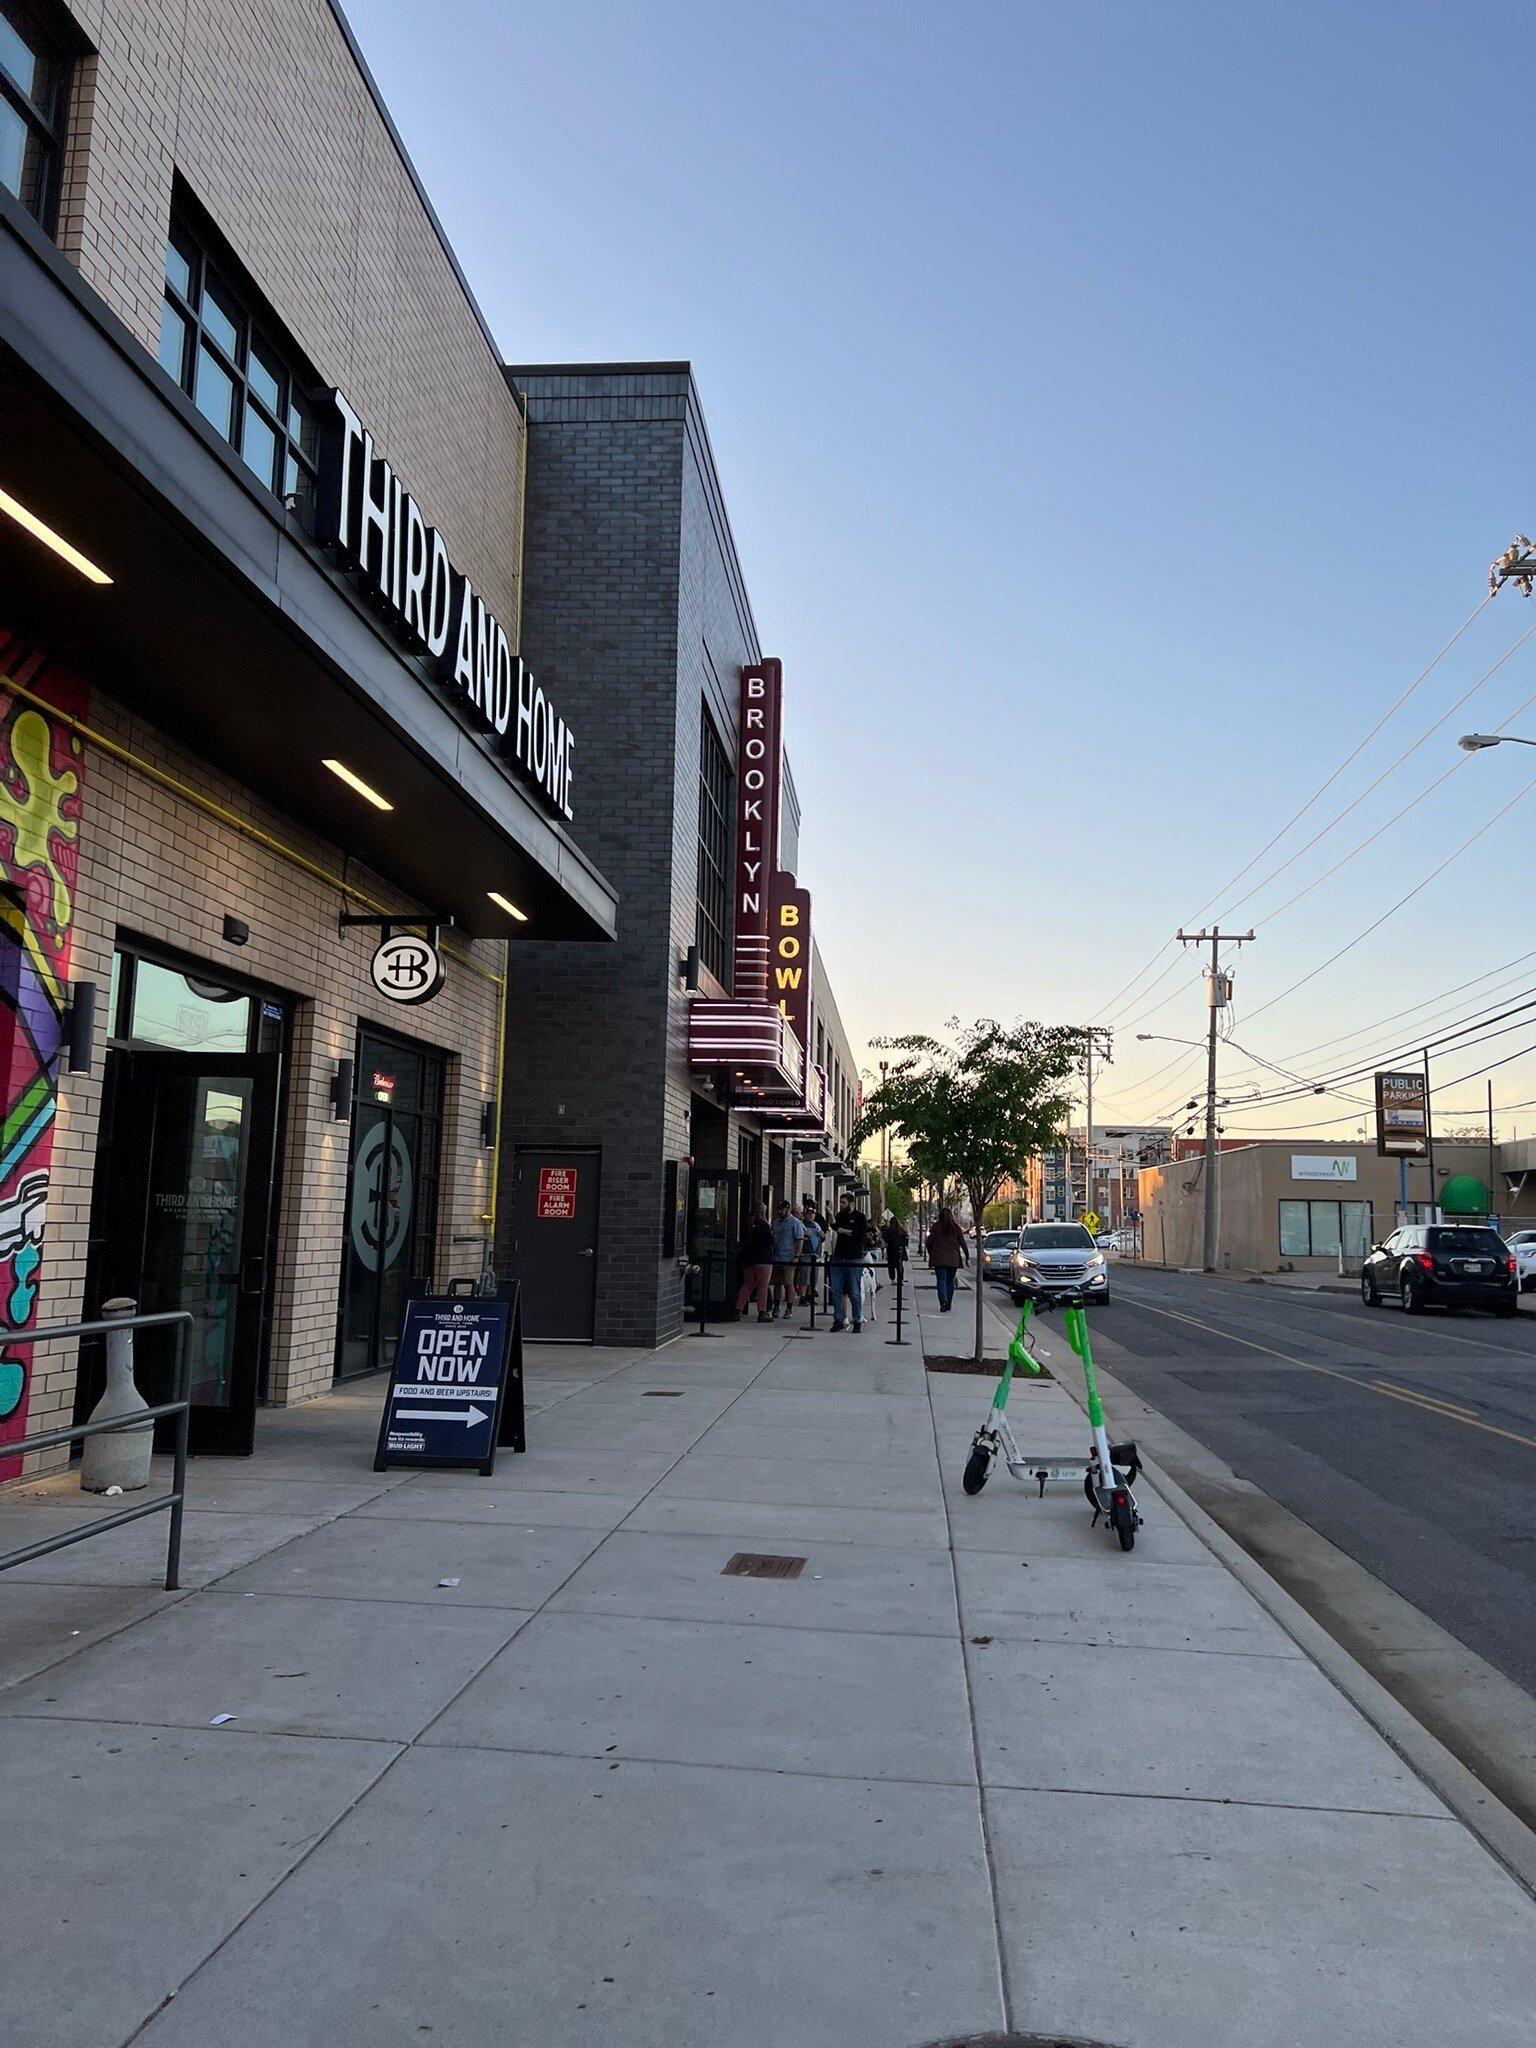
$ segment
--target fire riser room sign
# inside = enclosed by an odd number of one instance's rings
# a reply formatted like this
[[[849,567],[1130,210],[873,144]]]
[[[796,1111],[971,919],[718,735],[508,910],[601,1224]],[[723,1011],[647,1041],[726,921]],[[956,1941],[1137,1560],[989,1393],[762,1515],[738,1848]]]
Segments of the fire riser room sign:
[[[478,1469],[483,1476],[492,1473],[498,1444],[525,1451],[520,1303],[515,1299],[455,1296],[414,1298],[406,1304],[382,1417],[374,1464],[376,1472],[398,1466]]]

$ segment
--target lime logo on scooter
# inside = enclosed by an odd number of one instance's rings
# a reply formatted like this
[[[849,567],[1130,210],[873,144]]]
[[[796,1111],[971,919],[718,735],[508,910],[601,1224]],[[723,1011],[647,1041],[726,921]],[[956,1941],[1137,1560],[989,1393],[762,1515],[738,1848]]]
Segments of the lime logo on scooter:
[[[1048,1480],[1081,1476],[1095,1527],[1101,1518],[1115,1532],[1122,1550],[1131,1550],[1141,1521],[1132,1489],[1141,1469],[1135,1443],[1109,1444],[1093,1361],[1087,1319],[1080,1302],[1065,1307],[1063,1318],[1068,1343],[1082,1364],[1092,1444],[1086,1463],[1029,1456],[1018,1448],[1005,1410],[1016,1370],[1036,1375],[1042,1370],[1028,1343],[1032,1304],[1024,1304],[988,1416],[974,1438],[961,1483],[969,1496],[981,1492],[999,1453],[1013,1478],[1036,1481],[1042,1498]]]

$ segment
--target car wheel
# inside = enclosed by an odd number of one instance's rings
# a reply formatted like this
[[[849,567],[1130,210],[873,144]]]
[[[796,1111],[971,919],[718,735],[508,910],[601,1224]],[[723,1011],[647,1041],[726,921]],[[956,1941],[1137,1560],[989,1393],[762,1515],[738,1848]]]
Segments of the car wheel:
[[[1016,1288],[1010,1288],[1010,1296],[1014,1305],[1021,1308],[1026,1305],[1030,1298],[1026,1291]]]
[[[1518,1298],[1512,1296],[1496,1305],[1495,1312],[1499,1317],[1508,1318],[1518,1315],[1519,1311]]]
[[[1370,1308],[1381,1307],[1381,1296],[1373,1275],[1368,1270],[1361,1273],[1361,1294],[1364,1305]]]
[[[1424,1306],[1421,1291],[1406,1273],[1400,1280],[1400,1298],[1403,1311],[1408,1314],[1420,1314]]]

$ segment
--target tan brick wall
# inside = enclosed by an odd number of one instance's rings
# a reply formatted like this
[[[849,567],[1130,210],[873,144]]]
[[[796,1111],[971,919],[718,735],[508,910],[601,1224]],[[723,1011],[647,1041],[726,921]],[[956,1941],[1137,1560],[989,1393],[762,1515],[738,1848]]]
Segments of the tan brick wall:
[[[333,1117],[329,1091],[337,1059],[352,1056],[360,1018],[448,1054],[439,1212],[438,1274],[476,1271],[478,1254],[450,1239],[478,1231],[489,1200],[490,1154],[479,1145],[481,1105],[496,1092],[495,1045],[503,946],[482,940],[454,958],[442,993],[427,1007],[403,1010],[379,999],[367,974],[373,934],[337,931],[338,914],[360,906],[323,880],[88,740],[71,979],[96,982],[104,994],[98,1020],[103,1046],[108,1024],[104,997],[119,934],[155,941],[295,999],[295,1029],[285,1083],[287,1109],[269,1395],[277,1404],[303,1400],[331,1386],[342,1255],[349,1126]],[[81,1316],[104,1059],[100,1051],[93,1074],[62,1076],[39,1316],[46,1323]],[[95,732],[270,838],[329,876],[342,874],[343,852],[296,825],[111,699],[94,693],[88,721]],[[69,1422],[75,1383],[74,1358],[48,1346],[35,1354],[28,1428],[34,1433]],[[352,865],[351,887],[387,905],[405,907],[392,887]],[[250,943],[237,949],[221,939],[227,912],[250,925]]]
[[[513,634],[518,616],[521,420],[496,360],[325,0],[73,0],[70,10],[96,54],[79,68],[61,207],[59,242],[86,279],[152,354],[157,346],[173,174],[180,172],[323,379],[343,389],[462,568]]]

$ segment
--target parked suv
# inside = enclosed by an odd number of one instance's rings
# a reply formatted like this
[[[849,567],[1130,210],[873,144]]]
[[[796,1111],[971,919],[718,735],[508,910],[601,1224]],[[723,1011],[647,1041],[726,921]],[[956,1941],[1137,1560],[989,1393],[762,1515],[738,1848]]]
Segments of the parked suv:
[[[1010,1259],[1009,1284],[1013,1301],[1021,1307],[1028,1299],[1043,1307],[1067,1296],[1104,1304],[1109,1298],[1107,1258],[1081,1223],[1038,1223],[1025,1226],[1019,1233],[1019,1244]]]
[[[1508,1317],[1518,1313],[1518,1263],[1504,1240],[1492,1227],[1469,1225],[1420,1225],[1401,1227],[1371,1251],[1362,1265],[1361,1294],[1366,1306],[1379,1306],[1386,1295],[1398,1299],[1406,1313],[1416,1313],[1432,1303],[1450,1308],[1481,1307]]]
[[[1019,1243],[1019,1230],[987,1230],[980,1242],[983,1279],[1007,1283],[1010,1272],[1010,1256]]]

